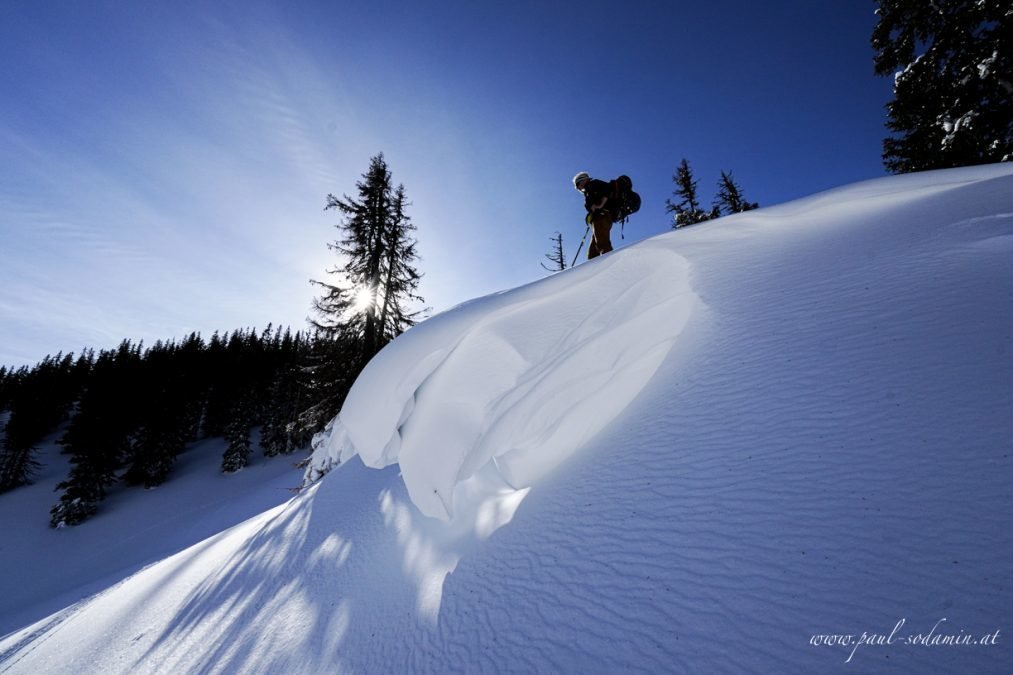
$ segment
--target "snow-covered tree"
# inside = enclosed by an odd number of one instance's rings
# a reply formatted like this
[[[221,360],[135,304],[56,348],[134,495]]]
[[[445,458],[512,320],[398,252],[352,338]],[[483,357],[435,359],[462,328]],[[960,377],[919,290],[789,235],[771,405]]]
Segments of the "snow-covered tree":
[[[894,77],[894,100],[889,103],[887,126],[893,135],[884,140],[884,164],[895,173],[1013,160],[1013,12],[1009,0],[878,0],[878,22],[871,37],[876,74]]]

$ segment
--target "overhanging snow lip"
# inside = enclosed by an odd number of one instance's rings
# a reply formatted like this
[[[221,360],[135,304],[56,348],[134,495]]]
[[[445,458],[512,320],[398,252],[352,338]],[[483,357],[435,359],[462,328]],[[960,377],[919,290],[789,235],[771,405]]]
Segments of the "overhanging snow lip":
[[[426,515],[449,521],[453,516],[455,487],[489,463],[515,488],[527,487],[572,454],[634,399],[672,348],[700,301],[690,285],[690,263],[665,240],[653,239],[613,253],[574,270],[468,304],[428,320],[386,347],[362,372],[338,418],[342,429],[318,446],[306,478],[318,477],[336,452],[343,461],[357,453],[366,465],[378,468],[397,462],[415,505]],[[566,420],[567,428],[583,428],[577,440],[561,438],[551,430]],[[597,398],[580,388],[612,388],[611,394]],[[559,406],[558,401],[582,400],[581,407]],[[541,447],[539,453],[517,454],[520,448]]]

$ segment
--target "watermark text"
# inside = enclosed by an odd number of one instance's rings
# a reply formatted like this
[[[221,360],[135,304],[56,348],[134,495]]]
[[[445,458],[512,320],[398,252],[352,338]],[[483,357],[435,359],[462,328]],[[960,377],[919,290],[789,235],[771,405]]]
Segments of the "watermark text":
[[[936,622],[928,632],[911,632],[907,627],[907,618],[901,618],[889,633],[862,632],[858,634],[813,634],[810,639],[810,644],[815,647],[839,648],[847,652],[846,663],[850,663],[861,647],[903,646],[922,647],[985,647],[997,645],[1000,635],[1000,629],[989,632],[970,632],[963,629],[954,630],[948,623],[947,618],[943,617]]]

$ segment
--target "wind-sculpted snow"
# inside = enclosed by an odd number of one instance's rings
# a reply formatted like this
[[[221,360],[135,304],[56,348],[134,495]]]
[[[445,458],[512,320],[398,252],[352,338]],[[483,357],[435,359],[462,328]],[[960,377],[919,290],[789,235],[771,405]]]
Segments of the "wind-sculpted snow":
[[[517,290],[464,305],[415,327],[382,351],[359,376],[337,420],[314,444],[315,451],[306,475],[309,483],[356,454],[375,469],[397,462],[412,500],[423,514],[447,520],[454,514],[455,489],[491,461],[506,482],[517,489],[528,487],[561,463],[623,411],[655,373],[700,302],[690,289],[688,263],[674,251],[672,244],[656,240]]]

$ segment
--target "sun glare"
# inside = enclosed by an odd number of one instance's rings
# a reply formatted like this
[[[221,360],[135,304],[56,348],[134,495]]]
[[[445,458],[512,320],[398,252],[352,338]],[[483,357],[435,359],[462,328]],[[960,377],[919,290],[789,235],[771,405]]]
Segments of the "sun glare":
[[[372,294],[369,287],[362,287],[357,292],[355,297],[354,310],[356,313],[365,312],[372,304]]]

